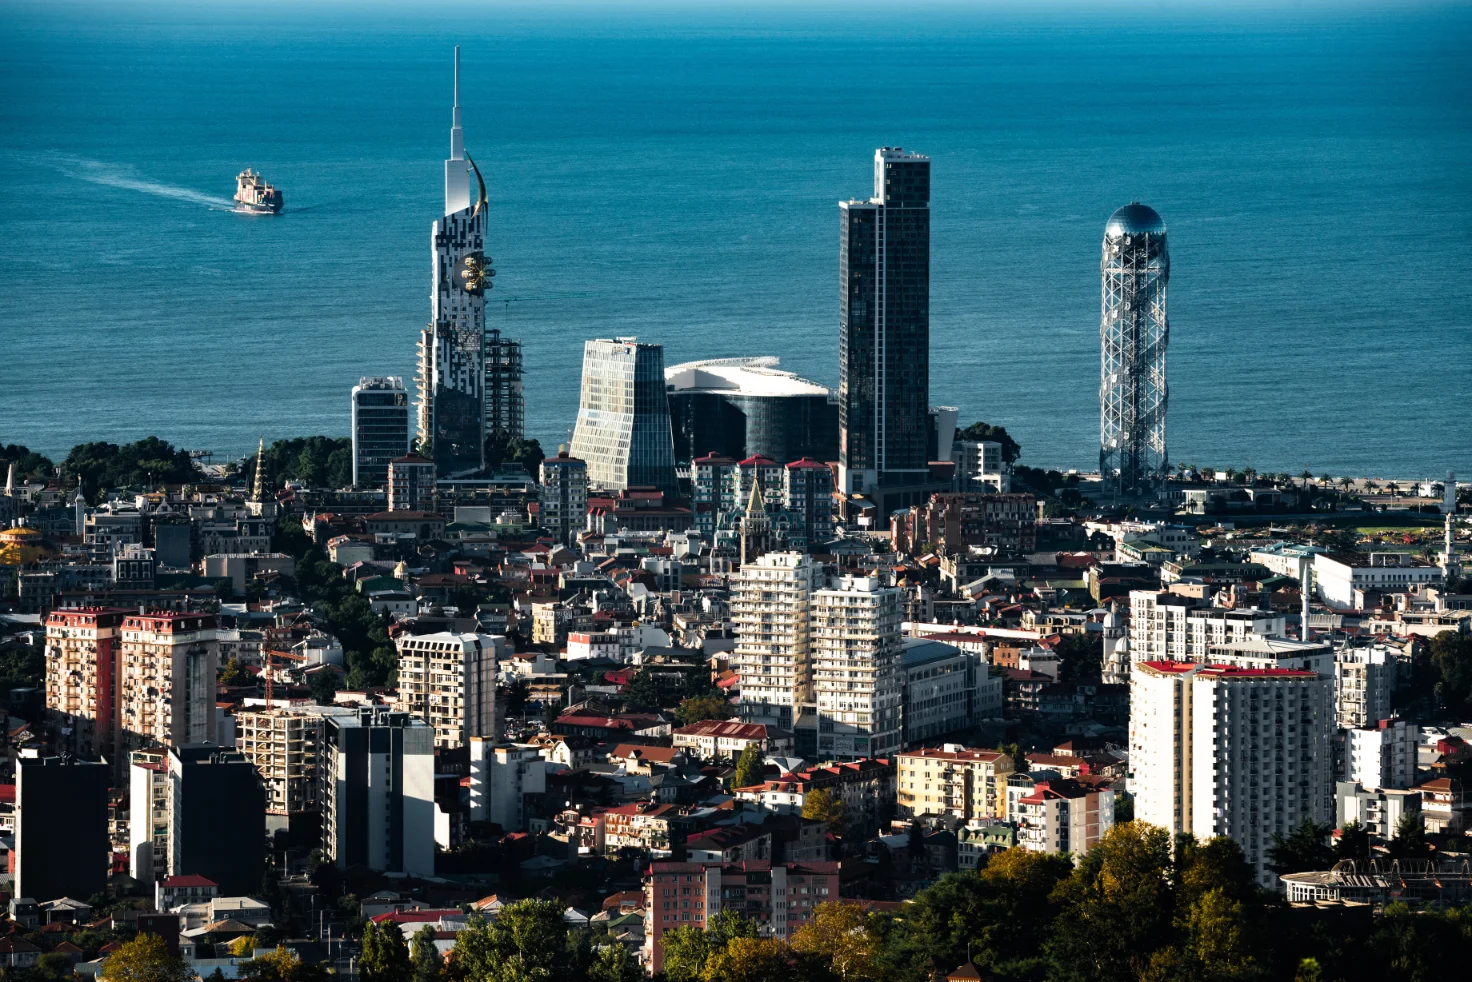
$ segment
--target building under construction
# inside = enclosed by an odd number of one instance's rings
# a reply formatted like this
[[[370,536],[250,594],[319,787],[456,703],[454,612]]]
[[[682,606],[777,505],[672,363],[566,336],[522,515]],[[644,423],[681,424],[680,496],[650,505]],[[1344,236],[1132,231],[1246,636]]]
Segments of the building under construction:
[[[1164,491],[1167,465],[1166,426],[1167,401],[1166,354],[1168,341],[1167,292],[1169,265],[1165,222],[1151,207],[1135,202],[1118,209],[1107,222],[1102,248],[1101,386],[1100,391],[1101,423],[1100,469],[1106,493],[1117,499],[1157,499]]]

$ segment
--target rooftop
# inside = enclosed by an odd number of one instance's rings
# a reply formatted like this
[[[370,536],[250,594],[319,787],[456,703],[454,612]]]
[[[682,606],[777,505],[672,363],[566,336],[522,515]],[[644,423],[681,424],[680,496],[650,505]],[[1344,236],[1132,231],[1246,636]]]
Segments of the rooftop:
[[[783,397],[808,396],[828,396],[828,388],[816,382],[777,368],[779,358],[771,356],[686,362],[665,369],[666,386],[672,393],[701,392],[719,392],[752,396]]]

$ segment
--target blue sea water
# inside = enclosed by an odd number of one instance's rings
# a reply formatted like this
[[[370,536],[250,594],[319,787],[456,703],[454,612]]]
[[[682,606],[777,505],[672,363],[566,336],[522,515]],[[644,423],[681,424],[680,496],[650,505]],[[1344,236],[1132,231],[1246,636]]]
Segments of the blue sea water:
[[[832,385],[836,376],[838,199],[869,196],[874,146],[899,144],[933,156],[932,401],[1009,428],[1032,464],[1089,467],[1097,461],[1099,245],[1106,216],[1133,198],[1153,204],[1168,221],[1172,257],[1169,443],[1174,461],[1403,477],[1472,470],[1472,19],[1465,5],[1315,6],[1285,14],[1265,7],[1135,4],[1068,6],[658,6],[253,4],[3,3],[0,19],[0,438],[59,455],[79,441],[160,435],[184,446],[238,454],[279,436],[348,431],[348,390],[362,374],[412,374],[416,334],[428,317],[430,224],[439,211],[449,123],[451,44],[462,44],[466,140],[490,185],[496,282],[490,321],[526,343],[528,430],[548,445],[563,440],[575,416],[582,340],[625,333],[665,344],[667,362],[745,354],[781,355],[784,366]],[[273,219],[231,213],[234,174],[249,164],[283,188],[288,211]]]

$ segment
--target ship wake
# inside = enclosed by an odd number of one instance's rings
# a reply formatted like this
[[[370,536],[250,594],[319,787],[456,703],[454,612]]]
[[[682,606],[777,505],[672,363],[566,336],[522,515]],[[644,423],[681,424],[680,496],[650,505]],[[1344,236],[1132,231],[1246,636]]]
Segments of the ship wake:
[[[55,169],[71,177],[92,183],[200,205],[212,209],[230,211],[235,209],[234,202],[227,198],[210,195],[188,188],[153,180],[141,175],[130,165],[118,165],[67,155],[36,156],[35,162]]]

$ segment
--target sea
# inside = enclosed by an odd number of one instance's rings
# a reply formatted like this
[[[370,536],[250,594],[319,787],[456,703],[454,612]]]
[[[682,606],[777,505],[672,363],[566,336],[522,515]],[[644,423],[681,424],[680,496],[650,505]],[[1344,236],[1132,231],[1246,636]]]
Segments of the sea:
[[[837,385],[839,200],[870,196],[874,148],[899,145],[933,158],[931,402],[1009,429],[1030,465],[1086,469],[1097,466],[1101,233],[1112,210],[1135,199],[1157,208],[1170,228],[1169,455],[1176,463],[1408,479],[1472,471],[1472,8],[1460,3],[1086,3],[570,4],[320,2],[178,3],[0,2],[0,439],[61,457],[77,442],[158,436],[226,460],[279,437],[349,433],[349,389],[364,375],[413,375],[417,334],[429,317],[431,224],[440,213],[449,135],[453,44],[462,46],[465,141],[489,185],[495,282],[488,322],[524,342],[528,433],[552,451],[575,423],[583,341],[626,334],[663,345],[666,362],[764,354],[821,383]],[[233,212],[234,175],[249,165],[283,189],[287,209],[275,218]]]

